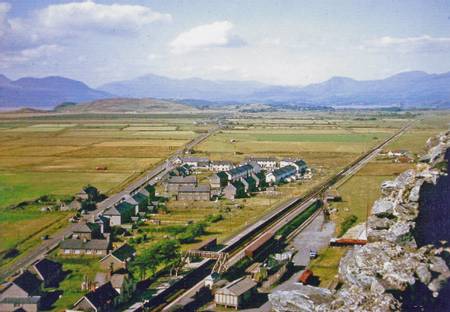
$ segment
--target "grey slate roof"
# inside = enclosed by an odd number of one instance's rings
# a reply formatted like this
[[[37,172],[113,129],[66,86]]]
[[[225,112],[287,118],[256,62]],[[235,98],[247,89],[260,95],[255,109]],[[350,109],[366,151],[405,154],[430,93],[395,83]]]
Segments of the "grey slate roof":
[[[92,231],[90,227],[85,223],[77,225],[75,229],[74,228],[74,232],[81,233],[91,233]]]
[[[247,172],[249,172],[253,170],[253,166],[246,164],[232,169],[228,171],[231,176],[232,174],[232,176]]]
[[[227,292],[227,291],[237,296],[239,296],[245,293],[258,285],[253,280],[248,277],[242,277],[232,282],[226,286],[219,290],[219,291],[223,291]]]
[[[119,216],[122,214],[115,208],[117,207],[112,207],[108,209],[102,214],[109,216]]]
[[[274,176],[282,176],[291,172],[295,172],[296,170],[296,168],[294,166],[290,165],[283,167],[275,170],[272,172]]]
[[[177,191],[180,193],[193,193],[206,192],[210,192],[210,185],[203,184],[201,185],[196,186],[186,185],[180,186],[179,190]]]
[[[168,179],[168,183],[173,184],[194,184],[198,181],[197,180],[195,176],[184,176],[186,177],[180,176],[172,176]]]
[[[109,244],[108,240],[104,239],[95,239],[84,242],[83,240],[75,239],[67,239],[60,242],[60,248],[65,249],[72,249],[89,250],[93,249],[94,250],[107,250],[109,246]]]
[[[9,297],[3,298],[0,302],[0,303],[9,304],[38,304],[41,298],[40,296],[30,296],[28,297]]]
[[[38,271],[42,278],[46,281],[52,278],[55,274],[59,274],[61,272],[62,266],[61,264],[46,258],[44,258],[38,261],[33,265],[36,271]]]

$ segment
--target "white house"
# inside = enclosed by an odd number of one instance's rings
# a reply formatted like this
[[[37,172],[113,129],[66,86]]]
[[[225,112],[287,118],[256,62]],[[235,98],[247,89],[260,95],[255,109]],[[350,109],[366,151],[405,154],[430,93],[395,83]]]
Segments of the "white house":
[[[212,161],[210,164],[210,170],[214,172],[227,171],[228,171],[235,167],[234,166],[232,162],[228,161]]]
[[[248,159],[248,162],[256,162],[261,168],[266,170],[268,171],[272,171],[277,168],[277,159],[272,157],[252,157]]]

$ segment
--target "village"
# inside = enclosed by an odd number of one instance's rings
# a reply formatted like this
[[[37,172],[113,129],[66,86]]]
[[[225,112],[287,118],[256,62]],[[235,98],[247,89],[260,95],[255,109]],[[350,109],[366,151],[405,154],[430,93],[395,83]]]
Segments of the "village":
[[[225,160],[211,161],[207,158],[188,155],[172,159],[172,169],[155,184],[146,184],[122,198],[119,202],[97,214],[89,213],[103,197],[95,187],[88,185],[69,202],[61,203],[60,210],[78,211],[69,221],[76,224],[74,231],[62,240],[56,249],[24,270],[6,285],[0,297],[0,310],[8,311],[15,307],[21,307],[28,311],[38,311],[48,309],[65,294],[58,292],[58,285],[69,274],[64,269],[64,259],[77,258],[97,259],[99,271],[85,276],[79,286],[84,295],[74,302],[71,311],[102,311],[123,310],[128,312],[143,311],[153,296],[138,301],[136,294],[141,293],[147,264],[141,263],[155,261],[152,271],[165,266],[170,267],[169,282],[157,287],[158,291],[155,295],[171,288],[171,281],[178,281],[200,266],[208,259],[216,259],[218,264],[212,269],[199,293],[178,302],[172,309],[186,311],[198,308],[203,305],[206,309],[220,307],[238,309],[254,306],[256,302],[268,301],[268,294],[283,280],[278,289],[297,283],[308,285],[318,285],[312,271],[306,269],[310,260],[317,257],[317,250],[329,245],[337,247],[343,246],[364,245],[367,240],[342,237],[337,239],[333,237],[334,228],[328,228],[326,235],[319,231],[324,221],[322,212],[333,213],[327,210],[330,202],[342,200],[335,190],[328,191],[321,200],[316,200],[303,212],[273,234],[261,237],[245,249],[245,257],[237,261],[233,270],[225,272],[221,266],[227,261],[219,250],[221,246],[215,238],[198,244],[187,250],[181,251],[179,244],[195,241],[204,231],[206,224],[215,222],[220,219],[220,215],[209,215],[204,224],[188,224],[185,232],[177,233],[175,241],[171,239],[158,244],[152,252],[161,254],[159,258],[138,256],[136,249],[149,238],[138,235],[140,226],[147,224],[160,224],[158,214],[164,211],[167,202],[201,202],[228,200],[250,197],[262,192],[274,192],[279,185],[297,181],[312,180],[313,172],[301,158],[249,157],[237,164]],[[380,155],[396,162],[408,161],[406,151],[391,151]],[[318,216],[303,234],[298,234],[310,223],[302,224],[313,217]],[[292,275],[300,271],[300,276]]]

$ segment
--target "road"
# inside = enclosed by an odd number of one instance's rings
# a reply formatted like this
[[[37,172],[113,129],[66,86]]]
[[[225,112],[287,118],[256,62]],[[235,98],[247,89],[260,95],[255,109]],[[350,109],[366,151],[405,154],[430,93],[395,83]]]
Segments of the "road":
[[[156,167],[148,171],[139,178],[128,185],[125,189],[120,192],[110,196],[103,201],[97,204],[97,208],[89,213],[91,215],[97,215],[121,200],[126,195],[138,189],[145,184],[154,184],[163,176],[174,168],[170,161],[178,156],[182,155],[183,151],[191,149],[205,140],[220,129],[222,125],[219,125],[198,136],[186,144],[183,148],[178,150],[165,161]],[[54,234],[48,239],[44,241],[33,249],[29,251],[26,255],[18,259],[6,268],[0,270],[0,280],[4,280],[9,276],[22,269],[27,267],[50,251],[57,247],[61,240],[70,235],[77,226],[77,223],[68,223],[68,225]]]
[[[328,181],[323,184],[318,190],[314,190],[309,194],[305,196],[305,200],[296,205],[294,209],[293,209],[276,221],[271,226],[267,227],[250,241],[254,241],[269,231],[275,232],[288,223],[299,214],[312,204],[318,195],[340,182],[355,174],[370,161],[380,153],[385,146],[400,136],[411,127],[411,122],[403,127],[396,133],[377,146],[373,149],[345,168],[338,173]],[[164,307],[163,311],[169,311],[178,303],[182,300],[194,296],[204,285],[206,279],[203,279],[194,286],[182,293],[174,300]],[[250,226],[242,232],[238,234],[225,243],[226,246],[234,246],[239,244],[243,237],[247,237],[246,233],[253,230],[262,221],[260,221]],[[244,252],[242,248],[241,250],[232,256],[228,262],[228,267],[230,267],[244,257]],[[269,216],[277,214],[284,210],[289,203],[289,202],[275,209],[273,213]],[[313,219],[321,214],[316,214],[310,219]],[[295,198],[290,202],[295,202]],[[301,232],[300,230],[297,235]]]

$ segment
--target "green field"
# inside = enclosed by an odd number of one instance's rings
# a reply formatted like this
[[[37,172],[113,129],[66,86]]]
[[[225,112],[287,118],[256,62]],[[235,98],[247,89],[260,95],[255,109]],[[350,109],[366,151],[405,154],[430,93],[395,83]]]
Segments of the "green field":
[[[0,115],[0,238],[0,254],[14,247],[22,253],[38,242],[42,235],[50,234],[62,225],[66,224],[70,213],[50,212],[41,212],[39,208],[46,205],[28,206],[14,210],[15,205],[25,201],[32,201],[44,195],[52,195],[63,198],[72,196],[87,184],[92,184],[107,194],[115,192],[183,146],[187,142],[209,127],[203,123],[199,125],[193,123],[202,119],[178,118],[130,118],[115,116],[105,120],[97,116],[75,116],[71,115],[12,117],[8,115]],[[97,170],[97,167],[106,167],[106,170]],[[5,261],[0,259],[0,265]]]

